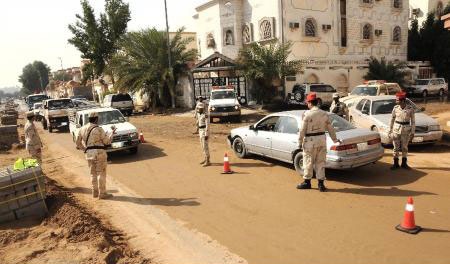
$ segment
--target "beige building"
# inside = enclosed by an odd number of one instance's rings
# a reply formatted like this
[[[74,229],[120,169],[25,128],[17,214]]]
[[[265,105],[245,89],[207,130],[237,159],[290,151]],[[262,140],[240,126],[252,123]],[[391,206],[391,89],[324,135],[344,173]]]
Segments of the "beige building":
[[[293,43],[291,58],[305,61],[304,71],[296,76],[290,76],[286,78],[286,92],[289,92],[296,83],[311,82],[321,82],[330,84],[342,92],[348,92],[355,86],[361,83],[368,67],[368,59],[372,56],[378,58],[385,58],[390,61],[407,61],[407,45],[408,23],[410,16],[409,0],[403,0],[244,0],[212,0],[196,8],[197,12],[194,17],[197,22],[197,35],[199,50],[202,59],[218,52],[232,59],[237,58],[239,49],[251,42],[266,43],[270,41],[284,42],[289,41]],[[417,76],[419,71],[419,64],[410,66],[412,74]]]

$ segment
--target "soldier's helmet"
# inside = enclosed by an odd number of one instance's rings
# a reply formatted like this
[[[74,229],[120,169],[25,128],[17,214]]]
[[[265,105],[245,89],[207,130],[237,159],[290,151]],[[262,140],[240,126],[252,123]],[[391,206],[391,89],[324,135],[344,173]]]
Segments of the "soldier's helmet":
[[[98,117],[98,113],[96,112],[92,112],[88,114],[90,115],[87,117],[92,118]]]
[[[26,114],[26,116],[27,118],[34,117],[34,112],[32,111],[28,111]]]

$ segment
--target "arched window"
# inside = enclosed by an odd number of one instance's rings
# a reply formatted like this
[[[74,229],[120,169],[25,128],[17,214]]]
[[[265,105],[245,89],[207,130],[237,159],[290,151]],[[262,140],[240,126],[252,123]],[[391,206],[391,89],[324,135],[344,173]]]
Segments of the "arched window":
[[[402,0],[393,0],[393,7],[395,8],[399,8],[397,9],[402,8]]]
[[[401,28],[398,26],[396,26],[393,30],[393,42],[401,42]]]
[[[269,20],[262,20],[260,24],[260,29],[261,39],[263,40],[270,39],[273,37],[272,34],[272,26]]]
[[[234,41],[233,32],[231,29],[227,29],[229,30],[226,30],[225,35],[225,45],[234,45]]]
[[[365,40],[371,40],[373,37],[373,32],[372,32],[373,30],[371,25],[370,24],[366,24],[363,26],[362,33],[362,39]]]
[[[316,24],[314,20],[315,19],[309,18],[305,21],[305,33],[304,31],[305,36],[310,37],[316,37]]]

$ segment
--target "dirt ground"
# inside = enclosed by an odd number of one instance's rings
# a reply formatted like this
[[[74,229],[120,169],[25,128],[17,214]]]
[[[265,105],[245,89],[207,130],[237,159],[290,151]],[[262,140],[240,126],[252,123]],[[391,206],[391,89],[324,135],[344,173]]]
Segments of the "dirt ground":
[[[100,217],[95,211],[91,210],[79,201],[73,194],[53,179],[65,173],[60,166],[55,166],[54,162],[51,166],[43,165],[46,176],[47,197],[46,201],[49,211],[48,215],[43,219],[38,219],[31,217],[8,223],[0,224],[0,264],[30,263],[43,264],[64,263],[97,264],[101,263],[110,264],[138,264],[153,263],[150,259],[142,257],[140,253],[134,250],[129,246],[125,235],[110,225],[107,219]],[[15,146],[13,150],[0,152],[0,167],[11,165],[19,157],[28,157],[27,152],[22,148]]]
[[[90,201],[87,169],[82,153],[75,151],[70,135],[64,132],[51,134],[41,131],[46,147],[44,153],[50,171],[61,166],[65,172],[51,175],[66,188],[99,214],[126,238],[132,248],[159,263],[247,263],[364,263],[399,264],[448,263],[450,238],[450,177],[450,148],[445,141],[432,146],[411,147],[409,162],[413,169],[393,172],[389,169],[392,158],[391,150],[387,149],[384,157],[378,163],[349,171],[327,171],[329,193],[321,193],[316,190],[317,182],[313,181],[313,191],[299,191],[295,187],[301,180],[290,165],[263,158],[252,157],[241,160],[234,156],[224,141],[231,128],[253,123],[267,112],[257,111],[244,117],[241,124],[215,122],[211,127],[211,143],[212,167],[203,168],[197,163],[202,159],[197,135],[193,135],[193,118],[187,114],[165,115],[135,115],[130,120],[144,135],[147,143],[141,145],[138,154],[118,153],[110,155],[108,167],[108,188],[114,195],[114,199],[97,204]],[[393,229],[402,220],[406,199],[410,196],[414,197],[416,222],[425,229],[414,237]],[[444,125],[449,119],[450,107],[445,103],[435,102],[418,102]],[[221,175],[224,152],[229,153],[232,169],[237,173],[230,175]]]

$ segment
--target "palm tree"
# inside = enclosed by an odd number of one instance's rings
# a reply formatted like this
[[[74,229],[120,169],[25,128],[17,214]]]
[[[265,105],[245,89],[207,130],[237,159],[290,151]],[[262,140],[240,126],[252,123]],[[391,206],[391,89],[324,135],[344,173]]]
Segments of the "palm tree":
[[[268,45],[262,45],[258,43],[251,43],[240,51],[237,61],[240,69],[244,76],[256,82],[259,86],[256,90],[256,98],[259,104],[270,100],[275,91],[273,83],[281,80],[286,76],[295,75],[302,70],[302,64],[300,60],[288,60],[288,57],[291,51],[292,45],[290,42],[282,44],[277,42],[273,42]]]
[[[195,60],[197,54],[197,50],[187,50],[187,45],[194,39],[190,38],[182,38],[183,28],[179,29],[171,40],[170,44],[173,68],[169,68],[167,54],[166,33],[153,28],[134,32],[127,33],[121,42],[121,49],[114,56],[109,66],[115,74],[117,78],[115,85],[118,89],[134,92],[146,92],[151,98],[154,107],[158,99],[164,102],[164,94],[168,91],[171,98],[171,106],[175,108],[175,85],[178,77],[187,70],[187,62]]]
[[[404,70],[406,66],[406,63],[402,62],[395,64],[391,61],[387,62],[385,58],[381,58],[381,61],[371,56],[369,63],[369,69],[367,74],[363,77],[367,80],[384,80],[388,82],[394,82],[398,83],[402,88],[405,83],[405,77],[407,73]]]

